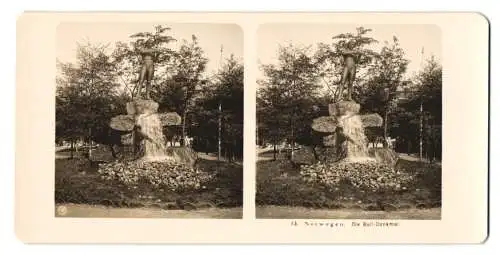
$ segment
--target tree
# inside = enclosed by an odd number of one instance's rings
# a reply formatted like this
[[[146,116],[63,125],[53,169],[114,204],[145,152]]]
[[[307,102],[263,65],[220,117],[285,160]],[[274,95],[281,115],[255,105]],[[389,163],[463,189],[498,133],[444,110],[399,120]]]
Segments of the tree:
[[[398,91],[401,91],[407,82],[403,79],[409,62],[405,57],[404,51],[401,47],[397,38],[394,36],[391,45],[386,41],[379,54],[374,57],[373,64],[368,68],[367,73],[369,78],[359,91],[357,95],[357,100],[365,111],[374,112],[378,113],[382,116],[384,121],[383,126],[384,146],[387,146],[388,131],[390,130],[389,123],[390,114],[393,113],[395,108],[397,107]]]
[[[432,56],[427,62],[423,70],[414,78],[412,83],[407,86],[405,95],[398,100],[397,108],[393,116],[394,119],[391,131],[394,135],[399,137],[407,144],[401,143],[399,150],[410,152],[417,152],[420,138],[422,136],[423,143],[423,152],[427,157],[436,158],[440,158],[442,147],[441,143],[442,105],[442,67]],[[420,128],[421,123],[424,130],[421,135]]]
[[[424,152],[427,158],[433,159],[436,158],[441,158],[442,145],[441,143],[442,135],[441,137],[442,123],[442,67],[432,56],[427,62],[424,68],[417,77],[417,81],[420,86],[418,96],[422,105],[422,120],[424,129],[423,138],[425,147]]]
[[[60,73],[57,78],[56,101],[56,136],[65,138],[70,140],[72,144],[77,138],[86,137],[88,142],[92,142],[93,134],[98,133],[107,128],[109,119],[113,116],[119,113],[119,108],[115,107],[119,104],[117,89],[118,85],[115,81],[114,68],[109,56],[106,54],[107,46],[105,45],[78,44],[77,49],[77,60],[76,64],[62,63],[57,63]],[[89,148],[89,157],[91,152],[91,148]]]
[[[303,129],[308,129],[312,120],[308,114],[314,105],[314,99],[318,93],[319,85],[317,81],[317,69],[309,52],[309,48],[299,48],[292,45],[284,47],[280,47],[278,54],[278,64],[266,65],[262,66],[265,76],[263,80],[259,81],[263,87],[258,91],[258,119],[260,123],[259,127],[263,129],[258,131],[261,135],[266,136],[272,141],[275,147],[277,142],[282,140],[286,140],[291,144],[292,150],[291,156],[293,159],[293,153],[297,136]]]
[[[163,81],[157,95],[158,100],[161,109],[166,109],[173,110],[181,114],[182,118],[182,137],[181,142],[183,143],[187,133],[188,113],[192,107],[193,101],[200,89],[207,81],[203,76],[208,60],[205,56],[203,50],[199,45],[199,41],[193,34],[190,42],[183,40],[182,44],[172,60],[171,78]]]
[[[79,125],[82,118],[81,113],[75,103],[79,101],[80,93],[76,86],[66,86],[75,74],[77,70],[70,64],[65,64],[58,62],[58,67],[64,73],[66,73],[66,77],[62,76],[58,76],[56,80],[56,103],[55,107],[56,111],[56,124],[55,122],[56,130],[56,139],[66,140],[70,141],[71,147],[71,158],[73,158],[73,154],[74,144],[77,139],[84,136],[86,132],[83,127]]]
[[[244,109],[244,66],[235,59],[232,55],[217,75],[217,86],[214,99],[219,102],[222,128],[221,133],[222,149],[230,161],[234,158],[243,158],[243,131]]]
[[[222,150],[229,161],[243,157],[243,117],[244,97],[243,93],[244,89],[244,67],[232,55],[222,67],[208,86],[204,86],[199,95],[195,100],[192,118],[191,134],[195,136],[196,140],[196,147],[203,151],[215,151],[218,138],[218,119],[220,116],[222,124],[221,140]],[[219,105],[222,107],[219,113]]]

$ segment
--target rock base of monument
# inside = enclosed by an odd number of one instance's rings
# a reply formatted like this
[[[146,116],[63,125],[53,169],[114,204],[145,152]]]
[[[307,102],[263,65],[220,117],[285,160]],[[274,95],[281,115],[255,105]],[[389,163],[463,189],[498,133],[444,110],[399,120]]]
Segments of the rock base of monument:
[[[195,159],[193,153],[181,152],[177,150],[171,149],[167,152],[164,131],[163,126],[173,126],[181,124],[181,118],[176,112],[164,113],[157,113],[159,104],[152,100],[137,99],[126,104],[127,115],[119,115],[111,119],[110,127],[116,130],[124,131],[129,134],[122,135],[121,140],[122,144],[141,147],[141,153],[134,155],[135,158],[140,157],[140,161],[176,161],[185,163],[189,166],[193,166]],[[142,136],[141,144],[134,144],[133,134]],[[140,127],[140,131],[134,131],[135,126]]]
[[[361,105],[353,101],[340,101],[328,106],[329,116],[324,116],[314,119],[311,128],[316,132],[323,134],[323,148],[319,149],[315,158],[323,162],[337,162],[342,160],[352,162],[369,162],[377,160],[386,162],[388,157],[377,154],[370,155],[366,146],[367,142],[365,131],[365,127],[380,127],[382,124],[382,118],[377,114],[371,114],[359,115]],[[323,149],[325,148],[333,148],[331,149]]]
[[[380,127],[383,125],[383,121],[382,117],[378,114],[368,114],[364,115],[360,115],[362,123],[363,123],[363,127]]]
[[[329,108],[328,106],[330,116],[340,116],[350,114],[358,114],[360,110],[360,105],[357,103],[353,101],[341,101],[333,104],[329,104]]]
[[[198,154],[191,148],[187,147],[167,147],[166,150],[166,155],[170,157],[175,161],[186,165],[192,167],[194,166],[198,158]]]
[[[353,188],[363,190],[366,192],[382,192],[403,190],[407,189],[408,185],[413,181],[413,176],[403,171],[398,171],[392,166],[380,163],[373,160],[355,162],[348,160],[344,160],[336,163],[317,163],[312,165],[302,166],[300,174],[305,182],[324,185],[327,187],[334,188],[344,184],[351,185]]]
[[[175,112],[158,113],[159,104],[151,100],[145,100],[139,99],[127,103],[126,105],[127,115],[119,115],[112,118],[110,122],[110,127],[113,129],[126,132],[130,132],[133,128],[136,123],[137,116],[141,115],[156,114],[160,120],[162,126],[173,126],[180,125],[182,122],[180,115]]]
[[[332,147],[318,147],[314,149],[310,146],[306,146],[296,151],[292,160],[293,163],[300,165],[311,165],[320,162],[326,163],[345,162],[375,162],[386,165],[391,166],[395,166],[399,158],[396,152],[391,149],[387,148],[372,148],[368,149],[368,153],[369,153],[367,157],[348,157],[344,159],[337,161],[335,155],[335,149]]]
[[[136,115],[154,113],[158,112],[159,104],[152,100],[145,100],[139,99],[127,103],[126,107],[128,115]]]
[[[181,123],[181,117],[176,113],[158,113],[159,104],[152,100],[137,99],[126,104],[127,115],[120,115],[113,118],[110,123],[110,127],[116,130],[124,131],[129,134],[122,136],[122,144],[131,145],[135,148],[140,148],[140,152],[136,151],[132,161],[124,160],[101,164],[99,166],[99,172],[104,180],[113,180],[118,181],[131,188],[137,188],[137,185],[143,184],[147,184],[157,188],[167,189],[171,191],[185,191],[201,189],[205,183],[212,179],[213,175],[202,171],[194,167],[197,160],[197,156],[196,152],[189,148],[181,147],[167,147],[163,127],[178,125]],[[139,139],[135,140],[134,135]]]
[[[205,184],[214,178],[213,174],[205,172],[197,168],[189,166],[183,163],[174,161],[148,161],[137,160],[133,161],[120,161],[109,163],[100,164],[98,170],[103,180],[112,180],[120,182],[130,188],[134,188],[142,184],[150,185],[155,188],[165,189],[171,191],[186,191],[203,189]]]
[[[395,166],[399,158],[397,153],[393,150],[388,148],[371,148],[370,147],[369,152],[370,157],[374,158],[377,162],[391,166]]]

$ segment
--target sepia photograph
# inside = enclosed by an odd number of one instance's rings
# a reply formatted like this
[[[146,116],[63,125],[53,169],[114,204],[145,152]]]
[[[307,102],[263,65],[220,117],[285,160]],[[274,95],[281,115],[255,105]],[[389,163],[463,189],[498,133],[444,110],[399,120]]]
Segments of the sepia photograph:
[[[82,23],[59,23],[56,34],[57,67],[55,109],[55,217],[192,218],[242,218],[243,182],[243,32],[237,24],[181,23]]]
[[[18,18],[16,30],[15,234],[23,243],[166,244],[287,244],[482,243],[488,238],[488,210],[489,24],[483,15],[476,13],[274,12],[26,12]]]
[[[257,47],[259,74],[257,94],[257,115],[256,218],[337,219],[412,219],[439,220],[441,216],[442,94],[441,32],[438,26],[405,24],[334,24],[290,23],[286,24],[266,24],[259,27],[257,34]]]

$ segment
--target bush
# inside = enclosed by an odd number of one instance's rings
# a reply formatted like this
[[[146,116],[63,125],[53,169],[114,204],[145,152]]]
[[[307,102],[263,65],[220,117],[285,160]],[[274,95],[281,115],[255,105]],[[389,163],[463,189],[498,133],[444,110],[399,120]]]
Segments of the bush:
[[[308,183],[319,183],[330,188],[335,188],[342,184],[351,184],[354,188],[370,192],[388,192],[406,190],[413,180],[413,176],[405,172],[397,170],[393,167],[375,162],[349,162],[330,163],[319,163],[307,166],[302,166],[300,173],[304,181]]]
[[[151,185],[156,188],[160,188],[172,191],[184,191],[197,190],[207,188],[203,185],[213,179],[213,175],[195,168],[190,167],[174,161],[149,162],[141,161],[125,161],[123,162],[116,162],[103,164],[99,165],[99,172],[103,180],[116,180],[128,186],[133,188],[141,184]]]

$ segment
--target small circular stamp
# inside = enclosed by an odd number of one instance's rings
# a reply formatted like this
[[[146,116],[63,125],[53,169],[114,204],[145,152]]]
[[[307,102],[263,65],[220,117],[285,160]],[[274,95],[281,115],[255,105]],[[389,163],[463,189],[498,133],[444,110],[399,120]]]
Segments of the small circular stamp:
[[[67,211],[67,210],[66,206],[58,206],[56,209],[57,215],[63,216],[66,215]]]

